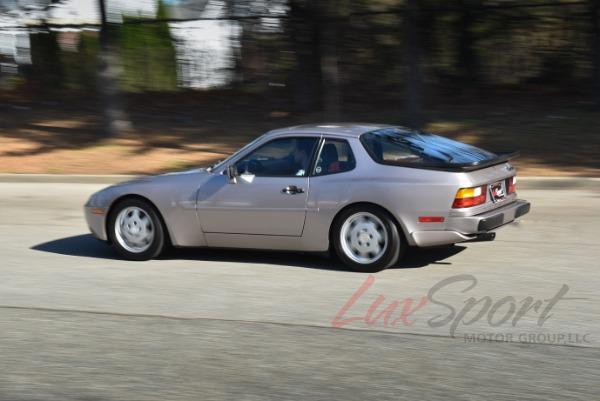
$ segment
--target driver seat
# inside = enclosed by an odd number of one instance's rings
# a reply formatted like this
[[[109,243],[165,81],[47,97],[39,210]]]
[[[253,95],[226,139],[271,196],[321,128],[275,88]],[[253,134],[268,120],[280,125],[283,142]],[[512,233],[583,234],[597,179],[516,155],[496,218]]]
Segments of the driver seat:
[[[321,156],[321,165],[326,170],[322,173],[334,173],[339,171],[340,169],[339,157],[338,152],[336,147],[334,143],[330,143],[324,145]]]

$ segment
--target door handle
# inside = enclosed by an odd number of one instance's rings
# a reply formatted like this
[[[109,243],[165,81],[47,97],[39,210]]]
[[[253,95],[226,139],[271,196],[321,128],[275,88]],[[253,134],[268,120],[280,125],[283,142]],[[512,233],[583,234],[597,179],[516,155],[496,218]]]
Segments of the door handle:
[[[304,191],[303,189],[294,185],[290,185],[284,188],[283,188],[281,192],[285,194],[291,195],[296,194],[303,193]]]

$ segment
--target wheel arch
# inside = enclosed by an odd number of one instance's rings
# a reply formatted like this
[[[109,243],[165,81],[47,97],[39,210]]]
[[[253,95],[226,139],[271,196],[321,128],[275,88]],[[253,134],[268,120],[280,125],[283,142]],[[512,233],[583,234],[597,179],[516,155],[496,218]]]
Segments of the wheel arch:
[[[123,201],[130,199],[137,199],[145,202],[149,204],[154,210],[159,218],[161,223],[165,229],[165,239],[167,244],[170,245],[172,244],[171,239],[170,229],[165,220],[160,210],[156,205],[156,204],[146,197],[138,194],[132,193],[127,193],[129,194],[124,194],[114,199],[111,203],[107,210],[105,222],[105,228],[107,235],[107,241],[110,242],[109,227],[108,227],[110,220],[109,216],[113,211],[116,206]]]
[[[381,210],[389,216],[391,220],[396,226],[400,235],[402,235],[402,239],[408,244],[407,237],[408,239],[408,234],[406,228],[398,218],[389,210],[385,207],[379,204],[372,202],[362,201],[350,203],[341,208],[335,215],[331,221],[329,228],[328,238],[330,248],[332,245],[332,240],[333,228],[336,221],[343,212],[352,207],[360,206],[362,205],[366,206],[375,207]]]

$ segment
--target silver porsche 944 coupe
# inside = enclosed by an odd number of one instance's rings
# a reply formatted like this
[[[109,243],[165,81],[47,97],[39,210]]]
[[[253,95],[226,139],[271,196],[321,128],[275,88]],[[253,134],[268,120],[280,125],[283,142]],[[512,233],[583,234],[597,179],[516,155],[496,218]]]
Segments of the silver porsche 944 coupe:
[[[92,195],[84,208],[90,231],[99,239],[110,242],[123,257],[133,260],[145,260],[156,257],[169,245],[177,247],[215,247],[313,251],[332,251],[347,266],[357,271],[370,272],[382,270],[398,262],[408,246],[424,247],[494,239],[494,230],[529,212],[530,204],[517,198],[515,169],[508,161],[516,154],[496,154],[440,136],[395,126],[363,124],[300,125],[272,131],[259,137],[225,160],[211,167],[149,177],[111,186]]]

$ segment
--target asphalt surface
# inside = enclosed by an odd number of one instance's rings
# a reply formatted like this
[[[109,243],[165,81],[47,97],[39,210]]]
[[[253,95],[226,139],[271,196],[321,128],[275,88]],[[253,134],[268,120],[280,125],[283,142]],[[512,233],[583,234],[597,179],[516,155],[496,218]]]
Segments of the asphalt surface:
[[[496,241],[410,252],[400,266],[371,276],[347,271],[321,255],[220,250],[177,250],[158,260],[138,263],[119,260],[111,248],[89,236],[80,209],[88,196],[103,185],[31,182],[27,183],[0,183],[0,400],[331,400],[399,399],[414,400],[598,399],[600,391],[600,298],[598,291],[600,280],[600,192],[589,189],[521,190],[520,196],[532,202],[532,211],[521,222],[499,230]],[[364,290],[351,304],[347,304],[362,285]]]

